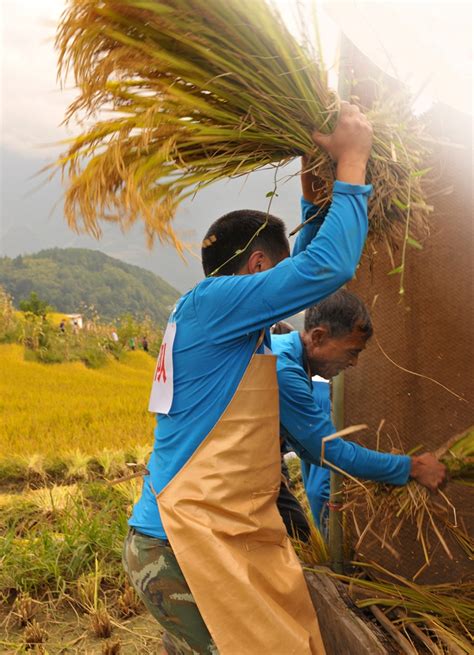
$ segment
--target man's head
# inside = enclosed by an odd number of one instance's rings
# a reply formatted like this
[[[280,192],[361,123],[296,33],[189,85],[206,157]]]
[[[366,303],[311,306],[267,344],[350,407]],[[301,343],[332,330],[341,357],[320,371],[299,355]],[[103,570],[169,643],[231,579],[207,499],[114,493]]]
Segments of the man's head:
[[[324,300],[305,311],[305,322],[302,337],[308,362],[312,375],[317,374],[328,379],[333,377],[346,368],[357,364],[358,355],[363,351],[373,331],[370,315],[364,303],[355,295],[345,290],[340,290]]]
[[[274,266],[283,259],[289,256],[289,246],[283,221],[264,212],[249,210],[237,210],[223,216],[213,223],[207,232],[202,244],[202,263],[205,275],[223,275],[250,274],[266,270]]]

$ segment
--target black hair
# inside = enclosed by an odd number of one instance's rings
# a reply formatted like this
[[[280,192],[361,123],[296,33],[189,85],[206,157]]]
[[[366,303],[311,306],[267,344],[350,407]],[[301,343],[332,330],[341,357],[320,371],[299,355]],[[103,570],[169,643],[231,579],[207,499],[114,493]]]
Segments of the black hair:
[[[316,327],[323,326],[328,327],[331,337],[341,337],[352,332],[355,327],[365,334],[368,338],[372,336],[373,330],[372,324],[369,312],[363,301],[356,295],[344,289],[341,289],[305,311],[304,330],[308,331]]]
[[[205,275],[231,275],[237,273],[255,250],[260,249],[275,263],[284,255],[289,252],[289,246],[285,231],[285,226],[282,220],[265,212],[253,210],[237,210],[224,215],[216,220],[207,231],[202,244],[202,264]]]

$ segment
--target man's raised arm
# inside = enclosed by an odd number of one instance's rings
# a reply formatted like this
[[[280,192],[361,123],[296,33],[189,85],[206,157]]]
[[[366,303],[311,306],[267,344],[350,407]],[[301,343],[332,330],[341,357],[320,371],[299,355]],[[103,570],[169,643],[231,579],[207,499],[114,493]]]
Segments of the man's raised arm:
[[[357,107],[343,102],[337,125],[333,133],[328,135],[317,133],[312,134],[315,144],[325,149],[337,163],[337,179],[334,184],[332,202],[322,226],[304,251],[254,275],[237,275],[213,281],[213,294],[204,293],[208,287],[198,287],[195,296],[195,305],[199,314],[205,317],[205,322],[215,341],[227,340],[248,334],[297,313],[316,303],[334,292],[352,278],[361,255],[368,229],[367,214],[367,199],[372,187],[364,184],[365,171],[372,144],[372,129],[369,122]]]

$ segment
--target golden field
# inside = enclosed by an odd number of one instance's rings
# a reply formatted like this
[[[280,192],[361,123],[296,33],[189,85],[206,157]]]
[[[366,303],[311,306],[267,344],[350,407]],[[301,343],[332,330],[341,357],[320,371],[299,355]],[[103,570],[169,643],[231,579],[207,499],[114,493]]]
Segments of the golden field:
[[[125,579],[121,561],[122,546],[132,505],[140,493],[142,481],[137,478],[109,486],[105,481],[129,474],[128,462],[145,463],[152,445],[154,417],[146,410],[155,359],[142,351],[122,352],[118,362],[111,355],[100,368],[87,368],[82,362],[46,364],[31,360],[36,354],[17,344],[2,344],[0,348],[0,559],[0,597],[5,600],[0,611],[0,653],[92,653],[153,653],[160,644],[160,634],[153,619],[143,614],[144,609]]]
[[[0,345],[0,416],[0,459],[29,458],[37,455],[51,458],[78,451],[92,456],[106,449],[125,451],[152,445],[154,418],[147,410],[149,393],[154,367],[153,358],[143,352],[129,352],[123,355],[120,362],[111,359],[99,369],[90,369],[80,362],[47,365],[25,360],[23,346],[11,345]]]

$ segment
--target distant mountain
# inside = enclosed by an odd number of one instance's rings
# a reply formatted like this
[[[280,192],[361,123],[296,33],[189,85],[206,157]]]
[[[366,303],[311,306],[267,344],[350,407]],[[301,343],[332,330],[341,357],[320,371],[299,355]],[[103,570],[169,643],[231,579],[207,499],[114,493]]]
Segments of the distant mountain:
[[[266,211],[269,206],[268,192],[274,189],[275,169],[265,170],[232,180],[221,181],[199,191],[196,197],[186,199],[179,207],[173,224],[181,239],[192,247],[194,255],[186,254],[186,263],[173,247],[157,242],[151,252],[147,249],[141,221],[124,232],[114,223],[102,223],[103,234],[99,241],[86,234],[78,234],[68,228],[62,212],[62,199],[63,191],[59,175],[48,181],[46,175],[38,175],[38,171],[57,157],[47,154],[40,158],[30,158],[4,147],[0,151],[0,164],[2,187],[0,198],[0,256],[14,257],[47,248],[85,248],[100,251],[126,262],[149,270],[163,277],[181,292],[185,292],[196,284],[203,276],[200,259],[200,245],[209,225],[221,215],[236,209],[250,208]],[[297,174],[299,162],[295,162],[278,170],[278,195],[271,198],[271,212],[286,220],[288,229],[298,225],[300,188]]]
[[[172,306],[180,294],[177,290],[154,273],[111,257],[99,251],[79,248],[55,248],[41,251],[35,254],[19,256],[14,258],[4,257],[0,258],[0,284],[13,296],[15,305],[35,291],[41,299],[46,301],[60,312],[69,313],[80,312],[84,305],[93,305],[102,319],[110,321],[128,312],[141,320],[147,315],[158,324],[165,325]]]

